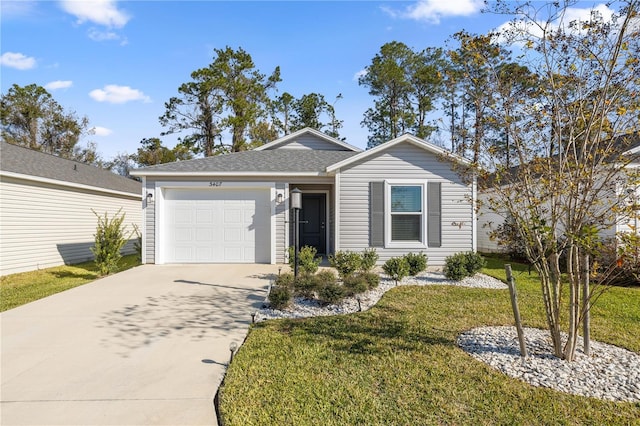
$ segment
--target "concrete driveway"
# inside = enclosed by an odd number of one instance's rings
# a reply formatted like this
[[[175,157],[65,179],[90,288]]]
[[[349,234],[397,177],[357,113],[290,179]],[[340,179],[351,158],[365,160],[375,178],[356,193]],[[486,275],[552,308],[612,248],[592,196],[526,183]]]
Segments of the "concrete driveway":
[[[1,361],[0,424],[5,425],[23,424],[52,425],[216,425],[213,399],[228,363],[230,342],[242,343],[251,320],[251,315],[264,301],[269,282],[277,272],[276,265],[144,265],[49,297],[0,314],[1,340]]]

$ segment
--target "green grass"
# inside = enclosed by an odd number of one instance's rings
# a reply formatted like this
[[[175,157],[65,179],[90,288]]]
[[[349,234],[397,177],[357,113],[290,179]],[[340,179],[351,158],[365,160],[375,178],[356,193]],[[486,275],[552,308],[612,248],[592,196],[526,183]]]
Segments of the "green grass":
[[[40,270],[14,274],[0,277],[0,312],[70,289],[90,282],[100,277],[95,263],[91,261],[74,265],[67,265]],[[125,270],[138,265],[137,254],[122,257],[119,263],[119,270]]]
[[[535,387],[506,376],[475,360],[456,346],[456,338],[463,331],[483,325],[511,325],[513,320],[508,291],[436,286],[415,287],[403,286],[390,290],[372,310],[353,315],[292,320],[267,321],[253,326],[246,341],[230,366],[220,396],[221,412],[225,425],[413,425],[448,424],[459,425],[516,424],[521,425],[640,424],[640,404],[607,402]],[[640,288],[614,288],[601,297],[601,305],[593,309],[592,338],[640,352]],[[521,314],[526,326],[545,327],[538,280],[534,274],[528,275],[526,266],[514,264]],[[490,258],[485,273],[504,278],[503,263]]]

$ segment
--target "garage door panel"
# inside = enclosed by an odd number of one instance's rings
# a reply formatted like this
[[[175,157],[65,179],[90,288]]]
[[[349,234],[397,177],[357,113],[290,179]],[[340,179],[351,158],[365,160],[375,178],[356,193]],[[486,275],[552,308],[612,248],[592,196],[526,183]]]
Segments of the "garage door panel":
[[[228,190],[198,190],[168,189],[165,193],[165,233],[166,239],[165,246],[166,260],[170,263],[205,263],[228,262],[246,263],[259,262],[270,262],[270,220],[271,208],[269,190],[250,190],[246,189]]]

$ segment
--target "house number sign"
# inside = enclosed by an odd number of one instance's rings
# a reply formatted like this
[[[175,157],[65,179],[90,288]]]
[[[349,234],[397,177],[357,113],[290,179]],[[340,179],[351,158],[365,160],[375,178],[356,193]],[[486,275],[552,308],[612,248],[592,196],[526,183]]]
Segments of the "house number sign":
[[[210,187],[218,187],[222,186],[222,182],[220,181],[210,181],[209,184]]]

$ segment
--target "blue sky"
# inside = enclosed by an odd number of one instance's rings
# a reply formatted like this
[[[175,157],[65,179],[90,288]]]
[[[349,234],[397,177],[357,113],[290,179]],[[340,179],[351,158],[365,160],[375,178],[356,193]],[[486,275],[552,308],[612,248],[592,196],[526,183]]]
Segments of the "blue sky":
[[[255,2],[191,1],[1,1],[1,89],[4,94],[14,83],[22,86],[34,83],[45,87],[66,110],[88,117],[96,134],[84,138],[82,142],[95,141],[102,157],[107,160],[119,153],[135,153],[142,138],[159,137],[163,129],[158,120],[164,111],[164,103],[177,94],[179,85],[190,80],[190,72],[211,64],[214,49],[229,46],[235,49],[241,47],[251,55],[258,69],[268,75],[280,65],[282,81],[278,86],[278,93],[288,92],[297,97],[310,92],[322,93],[330,103],[340,92],[344,97],[335,103],[337,117],[345,122],[341,133],[350,144],[365,148],[368,131],[360,126],[364,111],[373,104],[373,98],[357,82],[357,74],[365,68],[384,43],[399,40],[414,49],[443,46],[449,36],[463,29],[472,33],[485,33],[506,22],[508,17],[481,13],[482,0],[356,1],[259,1]],[[164,143],[170,147],[175,144],[175,137],[162,137]],[[586,3],[583,7],[592,7],[595,3]]]

